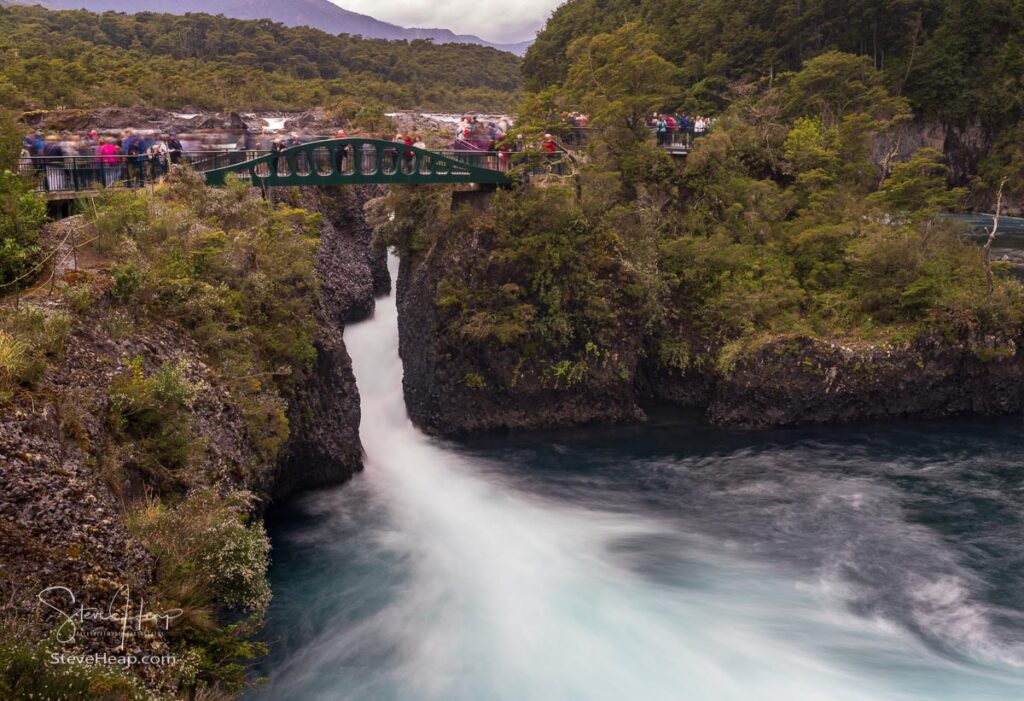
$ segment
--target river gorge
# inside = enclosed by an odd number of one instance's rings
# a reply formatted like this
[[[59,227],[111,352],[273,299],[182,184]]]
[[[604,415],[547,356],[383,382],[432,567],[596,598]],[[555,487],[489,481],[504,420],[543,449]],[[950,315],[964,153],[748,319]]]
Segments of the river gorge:
[[[355,0],[236,0],[116,2],[0,1],[0,701],[1022,701],[1024,682],[1024,0],[798,3],[725,0],[538,0],[506,6],[402,0],[388,24],[358,13]]]
[[[405,411],[394,298],[379,298],[373,319],[347,327],[345,336],[361,397],[365,471],[343,487],[311,493],[271,513],[273,601],[264,635],[272,653],[258,670],[271,679],[247,699],[501,700],[624,699],[757,700],[1012,700],[1024,696],[1024,597],[1018,585],[1024,573],[1021,418],[872,424],[765,431],[717,428],[690,414],[654,408],[648,425],[522,433],[449,441],[426,437],[411,424]]]

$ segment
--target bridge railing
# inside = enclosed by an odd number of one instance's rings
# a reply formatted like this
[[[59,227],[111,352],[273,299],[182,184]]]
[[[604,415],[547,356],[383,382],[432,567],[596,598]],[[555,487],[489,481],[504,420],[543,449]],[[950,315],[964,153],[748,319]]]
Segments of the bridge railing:
[[[229,172],[256,185],[269,184],[326,184],[324,179],[336,182],[507,183],[509,174],[540,175],[563,174],[566,169],[564,153],[549,155],[537,150],[522,152],[457,149],[430,151],[395,142],[358,139],[316,141],[296,146],[278,153],[256,150],[191,151],[163,161],[145,156],[108,155],[39,157],[22,159],[19,166],[22,175],[33,183],[37,191],[54,194],[84,192],[110,188],[141,188],[165,176],[172,162],[187,163],[206,175],[211,183],[221,185]]]
[[[656,141],[659,146],[676,151],[688,151],[692,149],[696,141],[704,136],[706,132],[695,133],[691,130],[673,130],[660,138],[655,127],[647,127],[651,139]],[[573,151],[584,149],[590,142],[594,134],[598,133],[601,129],[594,127],[580,127],[570,126],[556,133],[559,145],[566,149]]]
[[[276,159],[278,177],[305,176],[315,171],[323,175],[336,174],[348,177],[392,177],[433,176],[439,179],[468,175],[469,170],[436,167],[439,161],[462,164],[471,169],[479,169],[503,174],[530,158],[537,161],[528,168],[530,174],[558,174],[564,167],[547,159],[504,151],[485,151],[470,149],[455,149],[428,151],[397,143],[363,139],[349,139],[349,148],[340,155],[334,141],[315,142],[290,149]],[[19,163],[20,173],[32,182],[37,191],[51,193],[69,193],[116,187],[137,188],[153,182],[166,174],[168,164],[147,157],[119,155],[92,156],[35,157],[22,159]],[[184,151],[176,162],[190,163],[199,172],[215,171],[263,159],[253,170],[239,168],[236,175],[247,180],[253,173],[259,178],[270,177],[272,153],[264,150]],[[659,143],[664,147],[687,152],[703,134],[676,131]],[[561,145],[569,151],[583,148],[589,141],[595,128],[572,128],[561,139]]]
[[[306,143],[238,163],[206,171],[207,183],[214,185],[222,185],[228,175],[251,181],[254,185],[278,186],[380,183],[408,184],[454,183],[483,183],[498,184],[507,182],[505,175],[511,164],[511,153],[474,150],[431,151],[399,142],[354,137]]]
[[[114,187],[137,188],[153,182],[166,174],[170,163],[188,163],[201,172],[243,162],[264,155],[264,151],[237,151],[183,151],[180,156],[163,162],[147,157],[121,155],[38,157],[24,158],[19,161],[19,173],[33,184],[35,191],[50,193],[82,192]]]

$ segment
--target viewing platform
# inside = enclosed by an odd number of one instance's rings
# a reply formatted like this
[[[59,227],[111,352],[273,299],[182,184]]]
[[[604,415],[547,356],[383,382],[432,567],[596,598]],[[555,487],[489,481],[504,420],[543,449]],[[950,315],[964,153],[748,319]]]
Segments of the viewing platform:
[[[187,163],[204,175],[209,186],[223,186],[230,175],[259,187],[388,184],[425,185],[446,184],[511,185],[517,177],[527,178],[546,175],[565,175],[568,155],[583,149],[589,140],[589,130],[577,130],[565,135],[556,153],[550,155],[534,149],[522,151],[464,149],[430,150],[398,142],[365,138],[328,139],[300,144],[278,151],[250,150],[189,151],[178,154],[167,162],[145,156],[118,155],[38,157],[21,159],[20,174],[34,182],[35,190],[51,201],[66,201],[111,188],[139,189],[154,183],[167,174],[170,164]],[[672,156],[685,157],[693,146],[689,134],[679,134],[662,146]]]

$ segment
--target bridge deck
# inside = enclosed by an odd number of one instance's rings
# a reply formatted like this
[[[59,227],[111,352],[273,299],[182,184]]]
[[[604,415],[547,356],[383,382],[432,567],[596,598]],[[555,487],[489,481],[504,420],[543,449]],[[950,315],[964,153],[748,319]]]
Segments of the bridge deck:
[[[223,186],[229,174],[259,187],[358,184],[465,184],[506,185],[511,183],[509,172],[512,167],[529,163],[530,174],[563,174],[564,157],[547,158],[536,152],[514,153],[506,151],[454,150],[432,151],[395,142],[362,138],[324,140],[302,144],[277,152],[239,150],[183,153],[178,160],[190,164],[204,175],[209,185]],[[110,156],[35,158],[22,161],[20,168],[22,174],[35,182],[35,189],[51,201],[69,200],[111,187],[141,188],[165,175],[166,166],[145,158],[118,155]],[[672,156],[684,156],[691,150],[688,142],[674,141],[663,146]],[[572,148],[582,147],[567,137],[566,145]]]

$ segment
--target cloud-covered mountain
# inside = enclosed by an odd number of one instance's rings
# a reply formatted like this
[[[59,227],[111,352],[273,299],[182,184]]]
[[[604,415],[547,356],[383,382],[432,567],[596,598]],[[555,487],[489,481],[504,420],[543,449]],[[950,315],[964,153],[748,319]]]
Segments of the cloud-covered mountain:
[[[508,44],[493,43],[473,35],[458,35],[447,29],[433,28],[407,28],[381,21],[369,16],[345,10],[326,0],[20,0],[19,4],[38,4],[57,9],[84,9],[95,12],[112,11],[129,13],[154,12],[177,14],[200,12],[240,19],[269,19],[291,26],[309,26],[333,34],[355,34],[370,38],[409,40],[416,39],[431,39],[436,43],[469,43],[489,46],[522,55],[531,42]]]

